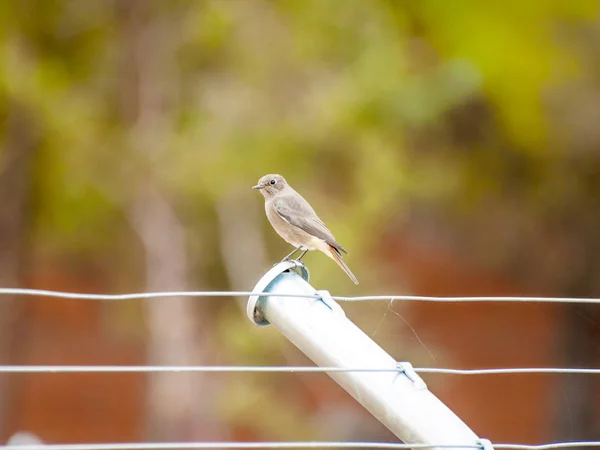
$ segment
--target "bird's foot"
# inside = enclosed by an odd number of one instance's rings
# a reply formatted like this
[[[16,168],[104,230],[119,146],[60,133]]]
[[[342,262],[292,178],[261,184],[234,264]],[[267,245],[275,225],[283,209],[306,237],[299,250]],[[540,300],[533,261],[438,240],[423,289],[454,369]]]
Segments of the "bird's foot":
[[[302,246],[299,246],[294,249],[294,250],[281,260],[281,262],[289,261],[294,254],[298,252],[298,251],[302,249]]]

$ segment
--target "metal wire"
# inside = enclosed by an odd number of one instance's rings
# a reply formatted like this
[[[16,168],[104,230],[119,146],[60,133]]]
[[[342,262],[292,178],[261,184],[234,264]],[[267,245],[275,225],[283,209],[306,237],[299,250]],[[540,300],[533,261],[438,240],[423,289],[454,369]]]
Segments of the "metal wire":
[[[583,447],[596,447],[600,446],[600,441],[583,441],[579,442],[564,442],[536,445],[508,444],[493,444],[494,449],[502,449],[525,450],[546,450],[566,448]]]
[[[119,294],[99,294],[79,293],[45,290],[14,288],[0,288],[0,295],[42,296],[46,297],[89,300],[96,300],[115,301],[141,299],[147,299],[171,297],[229,297],[258,295],[265,296],[274,295],[273,293],[263,292],[237,291],[184,291],[162,292],[137,293]],[[315,295],[281,294],[276,295],[286,297],[309,298],[320,298]]]
[[[452,449],[465,448],[482,449],[480,445],[409,444],[384,442],[320,442],[313,442],[182,442],[160,443],[114,443],[92,444],[64,444],[0,446],[0,450],[143,450],[200,449],[259,449],[268,448],[272,449],[339,448],[403,449],[420,449],[439,448]],[[564,442],[536,445],[506,444],[493,444],[494,449],[521,450],[546,450],[581,447],[600,447],[600,441],[588,441],[586,442]]]
[[[16,288],[0,288],[0,295],[42,296],[47,297],[89,300],[102,300],[111,301],[173,297],[230,297],[255,295],[266,296],[276,295],[268,292],[236,291],[185,291],[118,294],[92,294]],[[577,303],[600,304],[600,299],[593,298],[537,297],[502,296],[498,297],[487,296],[471,297],[442,297],[399,295],[377,295],[375,296],[332,296],[333,300],[342,301],[414,301],[437,302],[530,302],[553,303]],[[278,293],[277,296],[284,297],[311,298],[320,298],[315,295],[286,294]]]
[[[415,368],[414,371],[421,373],[439,374],[458,375],[480,375],[503,374],[542,374],[546,373],[575,374],[600,374],[600,369],[590,368],[505,368],[483,369],[459,369],[437,368]]]
[[[363,448],[386,449],[426,449],[434,447],[440,447],[454,449],[467,447],[476,449],[481,447],[474,445],[465,446],[451,445],[436,446],[423,444],[409,444],[377,442],[216,442],[210,443],[198,442],[190,443],[132,443],[100,444],[36,445],[14,446],[0,446],[0,450],[8,449],[15,450],[143,450],[190,449],[258,449],[269,448],[273,449],[316,448]]]
[[[551,303],[575,303],[600,304],[600,299],[590,298],[545,297],[501,296],[451,297],[415,296],[404,295],[392,296],[377,295],[379,296],[332,296],[333,300],[342,301],[397,301],[395,300],[408,301],[441,302],[451,303],[468,302],[528,302]]]
[[[215,372],[219,373],[226,372],[314,373],[333,372],[397,372],[401,371],[398,367],[376,368],[358,368],[299,366],[141,366],[107,365],[86,366],[78,365],[5,365],[0,367],[0,373],[142,373]],[[600,374],[600,369],[586,368],[508,368],[486,369],[465,369],[431,368],[414,368],[414,372],[434,374],[465,375],[521,374]]]

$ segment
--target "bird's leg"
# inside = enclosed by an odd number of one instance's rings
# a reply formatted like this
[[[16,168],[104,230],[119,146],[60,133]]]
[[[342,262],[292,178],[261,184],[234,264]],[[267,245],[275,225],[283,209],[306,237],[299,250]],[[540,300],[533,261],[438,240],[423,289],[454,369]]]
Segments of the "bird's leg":
[[[303,251],[297,259],[296,257],[296,261],[300,261],[308,251],[308,249],[304,248]]]
[[[289,254],[285,257],[283,258],[281,262],[289,261],[292,255],[293,255],[297,252],[302,248],[302,246],[298,246]]]

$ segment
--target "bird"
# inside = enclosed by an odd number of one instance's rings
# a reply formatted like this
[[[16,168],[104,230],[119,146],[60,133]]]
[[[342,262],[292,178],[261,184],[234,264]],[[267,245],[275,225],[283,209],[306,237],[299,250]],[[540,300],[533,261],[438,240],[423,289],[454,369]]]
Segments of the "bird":
[[[251,188],[259,190],[265,200],[265,209],[268,220],[277,233],[287,242],[296,248],[281,261],[287,261],[301,249],[302,253],[295,261],[300,261],[308,251],[319,250],[335,261],[338,265],[355,284],[359,284],[358,280],[342,259],[342,253],[349,254],[336,240],[332,233],[318,216],[309,203],[287,183],[284,177],[278,174],[269,174],[260,178],[257,185]]]

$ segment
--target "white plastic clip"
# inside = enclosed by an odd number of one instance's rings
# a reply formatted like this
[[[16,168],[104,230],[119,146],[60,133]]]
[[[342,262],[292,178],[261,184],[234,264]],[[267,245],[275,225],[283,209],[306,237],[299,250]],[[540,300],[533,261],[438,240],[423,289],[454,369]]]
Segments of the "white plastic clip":
[[[404,373],[408,379],[412,381],[416,389],[422,390],[423,389],[427,389],[427,386],[423,379],[415,372],[413,367],[410,362],[398,362],[396,366],[399,372]]]
[[[329,291],[325,290],[317,290],[316,293],[320,298],[336,315],[340,315],[345,317],[345,313],[343,309],[339,305],[330,295]]]
[[[494,450],[494,448],[490,440],[481,438],[479,439],[478,439],[477,443],[480,447],[483,450]]]

